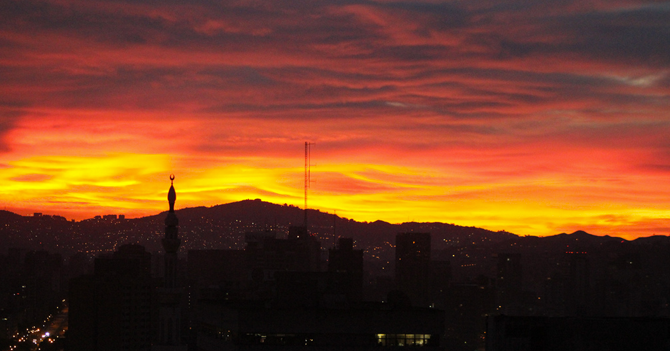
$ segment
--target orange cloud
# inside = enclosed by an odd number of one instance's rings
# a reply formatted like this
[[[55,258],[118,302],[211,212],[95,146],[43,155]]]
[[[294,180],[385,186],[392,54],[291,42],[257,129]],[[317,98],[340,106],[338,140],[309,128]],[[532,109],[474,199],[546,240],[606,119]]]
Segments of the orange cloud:
[[[61,213],[77,219],[108,212],[139,216],[163,210],[167,174],[176,173],[180,207],[208,205],[256,197],[279,203],[302,204],[303,142],[316,142],[310,205],[360,220],[415,221],[443,221],[537,235],[591,228],[599,234],[643,235],[662,230],[670,213],[668,202],[670,110],[669,10],[665,4],[642,1],[550,3],[539,1],[484,1],[460,3],[377,1],[340,4],[326,1],[266,3],[206,2],[149,4],[108,1],[9,1],[0,18],[0,202],[16,210]]]

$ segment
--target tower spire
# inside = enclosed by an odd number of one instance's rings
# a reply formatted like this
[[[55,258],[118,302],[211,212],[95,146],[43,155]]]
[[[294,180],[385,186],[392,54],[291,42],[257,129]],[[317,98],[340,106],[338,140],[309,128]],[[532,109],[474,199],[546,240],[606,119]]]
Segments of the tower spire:
[[[308,232],[308,218],[307,207],[308,189],[311,183],[311,147],[312,143],[305,142],[305,162],[304,193],[304,225],[306,233]]]
[[[174,188],[173,183],[175,178],[175,174],[171,174],[170,177],[171,182],[171,186],[168,193],[169,211],[173,213],[174,211],[174,206],[176,199],[176,192]]]
[[[175,213],[174,208],[176,197],[176,192],[174,188],[174,183],[175,175],[171,173],[170,177],[171,185],[169,189],[167,199],[169,203],[169,211],[165,219],[165,236],[162,240],[162,244],[165,251],[164,261],[165,265],[165,278],[164,287],[159,292],[160,303],[159,314],[159,329],[158,342],[152,346],[152,351],[184,351],[188,348],[181,343],[181,338],[180,334],[181,326],[180,313],[181,290],[177,282],[178,262],[178,257],[177,253],[180,246],[180,240],[178,234],[178,219]]]
[[[170,176],[171,184],[168,193],[169,211],[165,220],[165,236],[162,240],[162,244],[166,255],[165,280],[165,288],[176,288],[176,277],[177,273],[176,269],[177,259],[177,254],[180,244],[180,240],[178,236],[178,219],[174,211],[174,207],[176,199],[176,192],[173,184],[175,177],[172,173]]]

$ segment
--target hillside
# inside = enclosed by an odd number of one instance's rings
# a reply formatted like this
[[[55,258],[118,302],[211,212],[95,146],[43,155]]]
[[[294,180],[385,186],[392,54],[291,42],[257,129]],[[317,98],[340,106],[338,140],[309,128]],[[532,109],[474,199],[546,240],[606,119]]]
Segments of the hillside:
[[[339,237],[354,237],[356,247],[366,250],[365,256],[382,262],[393,261],[395,234],[403,232],[426,232],[431,234],[434,257],[441,259],[455,259],[458,255],[454,248],[470,247],[479,249],[483,258],[495,252],[516,252],[528,254],[557,253],[568,249],[607,247],[620,243],[651,246],[668,244],[669,240],[666,236],[642,238],[630,242],[620,238],[592,235],[582,231],[545,237],[522,237],[506,232],[497,232],[475,227],[469,227],[443,223],[420,223],[414,222],[393,224],[381,221],[369,222],[360,222],[316,210],[308,210],[309,231],[315,234],[325,249],[333,247]],[[78,222],[69,221],[57,216],[27,217],[0,210],[0,252],[5,252],[12,247],[20,247],[31,250],[44,249],[68,255],[77,252],[87,252],[92,255],[115,250],[119,245],[130,242],[144,245],[149,251],[162,252],[160,241],[164,234],[164,222],[166,212],[151,216],[134,219],[90,219]],[[184,208],[176,211],[180,224],[181,250],[182,254],[194,249],[244,249],[244,234],[248,232],[274,230],[280,238],[286,235],[290,226],[304,224],[304,211],[296,206],[275,204],[258,200],[246,200],[237,202],[209,207]]]
[[[78,222],[67,221],[57,216],[30,217],[20,216],[6,211],[0,214],[0,223],[4,224],[0,229],[0,244],[5,251],[10,247],[23,247],[29,249],[44,249],[62,251],[66,253],[81,251],[93,253],[114,250],[118,245],[128,242],[140,243],[152,251],[160,251],[160,239],[163,235],[165,212],[143,218],[119,220],[91,219]],[[290,226],[304,224],[304,211],[296,206],[274,204],[258,200],[246,200],[212,207],[185,208],[176,211],[180,224],[180,236],[182,240],[182,250],[209,248],[241,249],[244,245],[243,238],[245,233],[252,231],[275,230],[279,237],[285,236]],[[414,223],[392,224],[382,221],[360,222],[315,210],[308,210],[309,230],[319,237],[323,248],[331,248],[336,242],[338,237],[353,237],[360,248],[377,248],[382,251],[392,250],[395,234],[402,232],[430,232],[436,249],[456,245],[493,243],[516,238],[514,234],[442,223]]]

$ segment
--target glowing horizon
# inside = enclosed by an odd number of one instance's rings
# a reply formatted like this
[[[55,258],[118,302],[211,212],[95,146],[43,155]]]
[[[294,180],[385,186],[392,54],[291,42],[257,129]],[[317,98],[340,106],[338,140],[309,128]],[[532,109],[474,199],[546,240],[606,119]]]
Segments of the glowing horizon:
[[[251,198],[303,207],[303,142],[315,142],[309,207],[361,221],[440,222],[508,231],[521,235],[547,235],[583,229],[593,234],[629,237],[670,234],[670,25],[670,7],[664,3],[631,0],[574,2],[508,1],[443,2],[430,0],[409,2],[381,0],[340,3],[327,1],[267,3],[239,2],[216,4],[194,0],[183,3],[147,3],[142,0],[9,1],[0,18],[0,206],[21,214],[41,212],[79,219],[113,213],[134,217],[163,212],[170,173],[176,174],[177,208],[217,205]]]

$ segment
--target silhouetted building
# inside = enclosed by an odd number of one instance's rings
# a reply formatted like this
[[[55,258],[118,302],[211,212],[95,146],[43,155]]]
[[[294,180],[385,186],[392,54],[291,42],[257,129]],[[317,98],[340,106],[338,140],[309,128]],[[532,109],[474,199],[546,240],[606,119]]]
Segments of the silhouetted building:
[[[553,272],[543,283],[543,291],[542,302],[544,305],[544,314],[548,316],[565,316],[567,312],[567,293],[568,285],[567,278],[562,274],[558,272]]]
[[[344,277],[341,273],[335,272],[311,272],[281,271],[275,273],[275,278],[274,293],[271,300],[273,305],[295,308],[314,308],[321,305],[329,305],[336,304],[340,306],[345,306],[347,301],[346,287],[341,280],[336,279]]]
[[[246,298],[250,279],[250,270],[248,269],[246,252],[242,250],[189,250],[187,259],[188,293],[188,315],[192,316],[198,308],[199,300],[206,298],[237,299]],[[193,328],[193,320],[189,319],[189,331]],[[191,332],[188,337],[193,337]]]
[[[340,280],[337,285],[341,287],[349,300],[361,300],[363,296],[363,250],[353,250],[353,238],[339,238],[337,247],[329,250],[328,272],[333,272],[338,276],[332,278]]]
[[[22,280],[25,285],[22,298],[25,305],[25,317],[27,321],[37,321],[45,317],[50,314],[55,306],[59,305],[59,301],[63,298],[63,293],[64,289],[61,288],[62,278],[62,258],[60,254],[50,253],[41,249],[40,251],[30,251],[25,254],[25,259]]]
[[[498,302],[501,313],[517,313],[520,308],[520,301],[522,297],[523,284],[523,280],[521,258],[521,254],[515,253],[503,253],[498,254],[497,273],[497,288]]]
[[[395,275],[397,288],[407,294],[415,305],[425,306],[429,303],[431,292],[432,271],[430,258],[431,246],[431,237],[429,233],[411,233],[400,233],[396,235],[395,268]]]
[[[611,253],[608,258],[605,269],[604,274],[598,277],[596,284],[594,295],[599,298],[593,300],[594,310],[596,315],[615,317],[636,316],[640,316],[642,311],[643,291],[647,290],[647,284],[642,283],[646,280],[646,275],[643,270],[642,257],[639,252],[633,252],[626,250],[622,250],[621,252]],[[663,296],[668,296],[666,292]]]
[[[93,267],[93,262],[86,253],[81,252],[77,252],[69,257],[68,264],[68,275],[69,279],[71,279],[83,275],[92,273]]]
[[[151,268],[151,254],[147,252],[143,246],[136,244],[124,244],[119,247],[118,250],[113,253],[111,257],[102,256],[95,259],[94,274],[98,276],[121,275],[128,275],[145,277],[150,276]]]
[[[153,333],[153,325],[152,302],[154,298],[155,286],[149,274],[151,257],[141,245],[129,244],[121,246],[111,257],[100,257],[95,260],[93,275],[87,275],[72,279],[70,283],[69,304],[69,313],[68,350],[77,351],[129,350],[146,351],[150,350]]]
[[[247,241],[247,245],[245,249],[247,253],[247,261],[251,270],[251,276],[253,281],[270,281],[274,280],[274,272],[279,271],[305,271],[310,272],[319,271],[320,265],[320,242],[313,236],[307,235],[303,227],[294,227],[289,228],[289,235],[287,239],[277,239],[273,232],[255,233],[247,233],[246,237]]]
[[[590,267],[588,257],[586,253],[569,253],[570,261],[570,269],[569,280],[567,285],[568,291],[569,311],[569,315],[576,316],[588,314],[590,307],[589,301],[591,288],[590,287]]]
[[[488,278],[481,276],[477,281],[451,285],[444,296],[445,324],[445,348],[448,350],[470,350],[483,349],[486,332],[486,316],[494,311],[495,293],[491,283],[488,282]]]
[[[431,275],[430,286],[431,291],[435,292],[436,295],[444,295],[440,293],[446,292],[449,287],[452,279],[451,265],[450,261],[443,260],[439,261],[435,261],[431,260],[430,265],[430,271]]]
[[[181,241],[178,235],[178,219],[175,214],[174,209],[176,198],[176,192],[173,185],[174,175],[170,175],[171,185],[168,193],[169,211],[165,220],[165,236],[162,240],[162,244],[165,251],[165,266],[164,287],[158,290],[159,305],[158,314],[158,341],[152,348],[153,351],[183,351],[187,350],[187,346],[183,344],[181,334],[183,326],[182,323],[182,290],[178,284],[178,258],[177,254]]]
[[[189,284],[193,287],[201,288],[216,287],[222,290],[232,298],[240,298],[245,291],[246,283],[249,279],[249,271],[246,259],[246,253],[242,250],[189,250],[187,259]],[[193,300],[196,296],[192,295]]]
[[[497,273],[498,283],[498,287],[502,288],[520,290],[522,289],[522,272],[521,255],[514,253],[503,253],[498,255]]]
[[[429,262],[431,258],[431,238],[430,233],[419,233],[409,232],[407,233],[400,233],[396,235],[396,252],[395,250],[396,264],[405,262],[399,262],[403,260],[406,262]]]
[[[22,248],[10,247],[6,256],[0,253],[0,344],[9,345],[8,343],[17,332],[21,332],[26,326],[39,325],[52,313],[56,313],[56,309],[64,297],[65,290],[62,281],[64,275],[61,255],[48,252],[43,250],[31,251]]]

